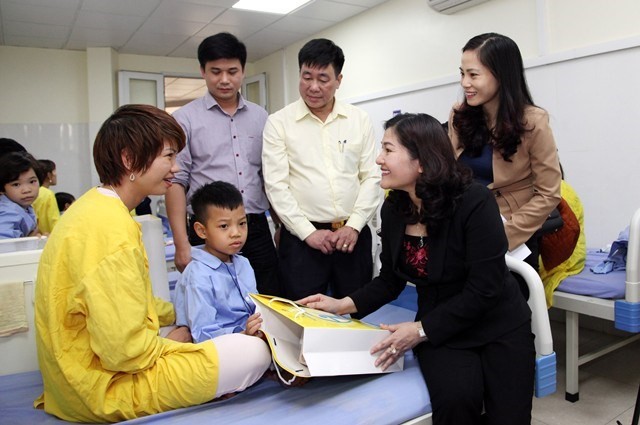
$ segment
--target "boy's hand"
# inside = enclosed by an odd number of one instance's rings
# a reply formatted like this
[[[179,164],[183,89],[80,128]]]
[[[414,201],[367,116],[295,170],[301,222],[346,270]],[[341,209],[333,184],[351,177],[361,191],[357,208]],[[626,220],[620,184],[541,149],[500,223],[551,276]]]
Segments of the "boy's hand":
[[[192,337],[189,328],[185,326],[179,326],[171,331],[166,338],[176,341],[186,343],[192,343]]]
[[[260,328],[263,321],[259,313],[254,313],[247,318],[246,328],[244,332],[246,335],[255,336],[260,336]]]

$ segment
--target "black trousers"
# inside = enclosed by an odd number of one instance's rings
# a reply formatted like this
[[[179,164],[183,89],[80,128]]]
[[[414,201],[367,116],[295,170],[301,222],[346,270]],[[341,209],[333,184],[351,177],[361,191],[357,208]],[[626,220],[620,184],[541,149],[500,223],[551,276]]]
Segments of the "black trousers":
[[[249,261],[254,271],[256,279],[257,289],[259,293],[269,295],[281,295],[280,285],[278,279],[278,259],[277,254],[266,216],[264,213],[262,214],[247,214],[248,222],[248,233],[247,240],[241,252]],[[196,234],[193,225],[195,220],[192,215],[189,219],[188,230],[189,241],[192,246],[202,245],[205,241]]]
[[[331,294],[333,297],[340,298],[347,296],[367,283],[372,279],[373,268],[372,251],[372,236],[369,227],[365,226],[361,231],[353,251],[349,254],[337,251],[330,255],[325,255],[320,251],[310,247],[303,241],[282,227],[279,246],[279,274],[284,297],[295,300],[317,293]]]
[[[531,331],[530,321],[484,346],[465,349],[455,349],[444,346],[435,347],[428,341],[415,347],[415,351],[429,392],[433,410],[433,425],[473,425],[477,424],[504,425],[529,425],[531,421],[532,400],[534,388],[535,358],[534,336]],[[485,414],[481,415],[484,407]]]

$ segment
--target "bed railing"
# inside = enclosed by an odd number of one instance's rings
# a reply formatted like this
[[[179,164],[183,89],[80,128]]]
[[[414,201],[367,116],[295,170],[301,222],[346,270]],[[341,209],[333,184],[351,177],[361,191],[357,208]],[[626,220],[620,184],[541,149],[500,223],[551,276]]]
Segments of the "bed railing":
[[[538,273],[529,265],[523,261],[518,260],[508,255],[505,257],[508,268],[512,271],[517,273],[523,277],[527,284],[529,289],[529,296],[528,303],[532,313],[532,331],[535,335],[536,361],[535,384],[535,393],[536,397],[542,397],[554,393],[556,389],[557,374],[556,369],[556,355],[553,349],[553,342],[550,325],[543,284]]]
[[[630,222],[629,237],[627,252],[625,287],[625,300],[616,300],[615,305],[615,328],[629,332],[640,333],[640,208],[634,214]]]

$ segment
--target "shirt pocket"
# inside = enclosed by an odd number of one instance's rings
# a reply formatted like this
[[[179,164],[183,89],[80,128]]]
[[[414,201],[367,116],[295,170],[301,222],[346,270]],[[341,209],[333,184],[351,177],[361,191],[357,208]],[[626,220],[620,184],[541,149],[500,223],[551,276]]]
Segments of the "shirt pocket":
[[[262,135],[240,135],[240,150],[248,162],[252,165],[260,167],[262,162],[261,158],[262,150]]]
[[[338,143],[338,147],[334,154],[334,163],[338,171],[346,173],[358,173],[359,169],[359,165],[362,148],[362,142],[351,142],[347,140]]]

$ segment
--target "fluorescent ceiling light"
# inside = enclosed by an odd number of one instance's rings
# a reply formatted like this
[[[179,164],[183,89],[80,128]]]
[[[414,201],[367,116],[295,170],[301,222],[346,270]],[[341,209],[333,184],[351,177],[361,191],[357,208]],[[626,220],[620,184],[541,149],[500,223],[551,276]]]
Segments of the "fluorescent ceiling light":
[[[305,4],[310,2],[310,0],[240,0],[232,6],[233,8],[278,14],[287,14]]]

